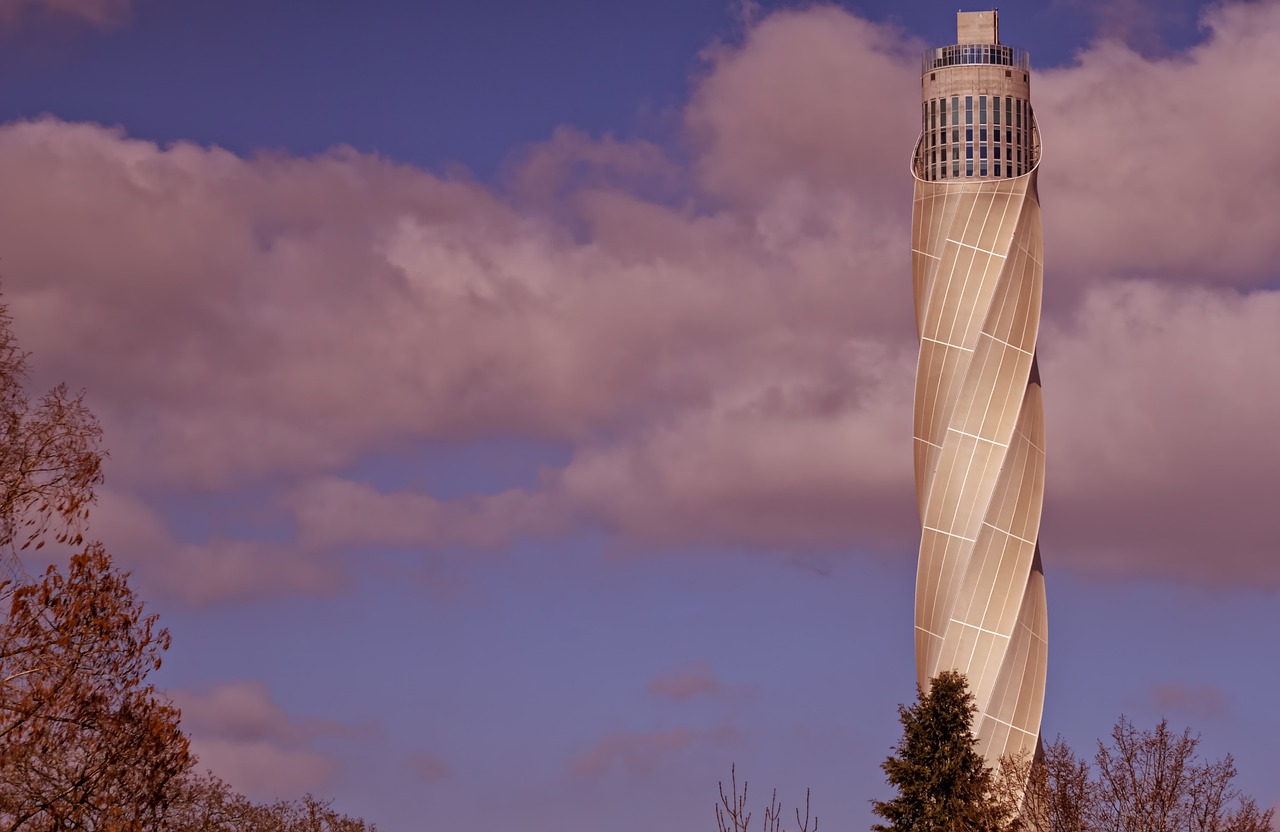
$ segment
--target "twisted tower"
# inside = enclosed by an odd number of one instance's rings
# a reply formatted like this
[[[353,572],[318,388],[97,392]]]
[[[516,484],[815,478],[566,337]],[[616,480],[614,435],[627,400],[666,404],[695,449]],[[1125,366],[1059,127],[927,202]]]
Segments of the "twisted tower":
[[[1037,749],[1046,677],[1047,627],[1045,592],[1038,542],[1044,479],[1043,407],[1036,355],[1043,271],[1041,219],[1037,191],[1039,138],[1030,103],[1028,53],[999,43],[997,12],[958,13],[958,44],[926,51],[922,71],[922,129],[913,158],[914,189],[912,274],[920,347],[914,401],[915,478],[922,528],[916,588],[915,633],[917,676],[922,688],[942,669],[965,672],[979,711],[975,721],[978,749],[992,765],[1004,754],[1028,755]]]

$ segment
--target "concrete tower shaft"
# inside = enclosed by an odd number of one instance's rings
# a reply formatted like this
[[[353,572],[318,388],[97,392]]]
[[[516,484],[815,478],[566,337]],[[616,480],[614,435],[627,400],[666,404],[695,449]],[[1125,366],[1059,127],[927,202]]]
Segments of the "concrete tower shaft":
[[[1047,622],[1044,579],[1038,542],[1045,469],[1043,402],[1036,357],[1043,272],[1043,248],[1037,184],[1039,141],[1030,104],[1030,68],[1026,53],[999,44],[996,12],[960,13],[957,45],[926,52],[922,86],[925,117],[913,161],[914,182],[912,273],[920,349],[916,378],[914,417],[915,476],[922,529],[916,589],[915,638],[918,681],[923,688],[942,669],[965,672],[980,712],[975,722],[980,751],[992,765],[1004,754],[1029,755],[1038,747],[1047,665]]]

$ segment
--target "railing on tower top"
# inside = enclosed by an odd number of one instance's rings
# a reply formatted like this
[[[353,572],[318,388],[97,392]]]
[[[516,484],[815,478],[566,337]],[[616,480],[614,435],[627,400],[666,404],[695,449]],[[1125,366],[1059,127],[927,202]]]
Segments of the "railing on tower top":
[[[922,74],[940,68],[961,65],[1000,65],[1018,69],[1026,73],[1030,68],[1029,51],[999,44],[958,44],[937,48],[932,48],[925,51],[922,60]]]

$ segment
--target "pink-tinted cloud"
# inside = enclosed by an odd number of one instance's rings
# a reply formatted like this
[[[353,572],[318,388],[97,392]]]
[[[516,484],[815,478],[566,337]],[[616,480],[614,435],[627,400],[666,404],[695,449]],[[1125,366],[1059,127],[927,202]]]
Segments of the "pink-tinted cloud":
[[[549,140],[535,144],[516,156],[509,166],[510,190],[518,200],[535,205],[540,209],[555,211],[559,202],[567,197],[604,189],[623,189],[627,191],[647,191],[652,194],[673,194],[687,190],[685,171],[668,159],[662,147],[643,141],[621,141],[611,136],[597,138],[571,127],[562,125],[556,129]]]
[[[906,164],[915,128],[918,42],[829,6],[760,17],[737,43],[710,48],[683,115],[694,158],[686,168],[656,144],[591,137],[569,127],[515,157],[505,191],[343,149],[307,159],[129,140],[122,131],[49,119],[0,127],[0,238],[7,300],[39,378],[86,387],[107,428],[117,509],[106,501],[93,529],[146,579],[194,603],[283,592],[325,592],[341,585],[340,549],[364,546],[489,548],[591,526],[639,548],[730,545],[773,549],[910,552],[916,538],[909,441],[914,346],[907,258],[909,197]],[[1271,541],[1258,500],[1275,489],[1280,450],[1270,435],[1280,404],[1260,376],[1276,327],[1275,293],[1258,288],[1275,270],[1280,162],[1265,144],[1280,128],[1259,84],[1280,44],[1280,5],[1227,3],[1206,17],[1207,40],[1184,54],[1154,60],[1107,40],[1034,80],[1047,145],[1042,177],[1050,267],[1042,354],[1052,450],[1045,540],[1055,569],[1280,586],[1280,571],[1257,557]],[[479,442],[491,437],[550,438],[571,449],[569,461],[528,487],[452,500],[345,479],[342,472],[366,454],[415,442]],[[296,523],[296,541],[179,543],[137,495],[144,488],[224,489],[279,482],[267,508]]]
[[[204,692],[174,690],[169,693],[182,712],[182,725],[192,738],[192,747],[201,767],[211,771],[242,792],[256,798],[297,797],[303,792],[321,790],[339,773],[340,765],[335,759],[310,747],[314,739],[331,736],[351,736],[353,729],[331,721],[319,719],[296,720],[274,701],[265,685],[251,681],[237,681],[217,685]]]
[[[135,5],[134,0],[0,0],[0,25],[13,25],[23,20],[38,16],[77,22],[97,27],[115,26],[131,17]]]
[[[1187,52],[1148,59],[1116,40],[1105,40],[1078,56],[1076,65],[1039,73],[1032,90],[1045,141],[1041,186],[1046,208],[1046,245],[1052,274],[1151,276],[1158,273],[1199,281],[1255,284],[1270,278],[1280,254],[1280,237],[1272,231],[1280,182],[1280,160],[1268,149],[1269,137],[1280,131],[1280,109],[1267,104],[1273,97],[1266,73],[1280,38],[1280,3],[1227,3],[1210,9],[1203,20],[1208,39]]]
[[[420,781],[429,785],[448,778],[451,772],[447,765],[437,758],[426,754],[414,754],[407,758],[407,762],[410,768]]]
[[[1207,685],[1196,686],[1183,683],[1172,682],[1157,686],[1152,691],[1148,702],[1151,707],[1162,712],[1173,712],[1180,716],[1186,716],[1198,721],[1210,720],[1222,716],[1230,706],[1230,701],[1224,692]]]
[[[815,349],[813,325],[836,340],[850,321],[876,328],[890,308],[869,282],[846,279],[852,273],[883,274],[888,252],[864,242],[889,232],[867,206],[831,197],[804,210],[766,212],[745,227],[735,216],[701,218],[618,194],[585,200],[583,220],[616,247],[576,243],[551,222],[518,214],[478,187],[342,152],[319,160],[243,159],[182,144],[165,150],[99,128],[45,120],[0,130],[0,170],[11,175],[15,195],[0,206],[8,264],[7,292],[24,341],[41,356],[40,373],[94,381],[92,395],[108,427],[120,476],[219,485],[279,471],[332,468],[395,437],[467,438],[501,433],[578,438],[641,414],[706,400],[714,379],[743,374],[742,358],[778,363]],[[797,328],[775,326],[780,312]]]
[[[381,493],[368,484],[332,478],[310,482],[293,493],[286,501],[293,509],[300,544],[314,549],[358,545],[417,548],[425,546],[458,545],[478,549],[492,549],[506,544],[519,535],[547,536],[567,530],[558,505],[546,495],[514,490],[495,495],[443,502],[425,493],[408,491]]]
[[[833,6],[818,6],[804,10],[785,10],[767,16],[749,30],[741,46],[715,46],[705,52],[709,67],[697,86],[685,114],[690,133],[703,148],[696,167],[702,187],[715,196],[759,206],[787,198],[788,193],[813,189],[856,194],[881,202],[884,195],[895,194],[899,216],[909,211],[909,157],[918,127],[918,60],[925,45],[889,27],[870,23]]]
[[[1153,0],[1053,0],[1051,4],[1084,12],[1095,19],[1099,37],[1118,41],[1148,50],[1157,50],[1162,46],[1161,31],[1164,25],[1178,20],[1179,12]]]
[[[1119,283],[1093,290],[1070,321],[1053,325],[1044,333],[1042,349],[1050,459],[1044,540],[1053,541],[1054,561],[1100,576],[1173,578],[1199,584],[1280,587],[1280,563],[1259,555],[1272,547],[1271,497],[1280,485],[1280,447],[1271,438],[1280,408],[1280,388],[1268,381],[1280,323],[1280,291],[1258,291],[1246,294],[1141,281]]]
[[[687,667],[674,669],[655,678],[648,687],[648,693],[681,702],[701,697],[723,700],[731,700],[754,694],[755,688],[751,686],[739,686],[729,685],[715,676],[709,662],[702,661]]]
[[[649,733],[623,731],[607,735],[585,751],[570,760],[569,769],[575,775],[582,777],[596,777],[605,775],[619,766],[630,776],[646,776],[652,773],[667,759],[700,744],[718,747],[737,741],[742,734],[730,725],[704,731],[681,727]]]
[[[1042,350],[1052,453],[1046,531],[1056,565],[1108,577],[1156,576],[1202,584],[1280,585],[1280,569],[1258,556],[1271,532],[1265,502],[1275,489],[1280,450],[1267,438],[1280,407],[1280,393],[1257,375],[1280,323],[1280,293],[1263,291],[1244,294],[1131,281],[1089,289],[1074,316],[1047,325]],[[293,497],[303,541],[411,546],[464,545],[493,549],[521,536],[543,536],[585,522],[647,545],[730,543],[796,550],[850,545],[899,551],[912,545],[916,534],[908,471],[902,461],[910,410],[910,367],[890,365],[884,376],[897,375],[896,392],[888,395],[881,381],[864,385],[875,413],[841,403],[833,417],[799,381],[744,398],[742,406],[689,411],[685,417],[605,446],[582,449],[563,470],[545,475],[542,489],[443,502],[415,491],[380,494],[370,486],[331,479],[303,489]]]
[[[198,607],[217,602],[254,599],[286,593],[321,595],[332,593],[345,585],[346,575],[338,562],[324,554],[293,544],[288,545],[249,539],[218,539],[197,543],[177,541],[162,518],[136,496],[109,488],[99,495],[99,504],[91,511],[92,536],[105,542],[120,567],[131,572],[148,591],[156,591]]]
[[[493,549],[521,536],[543,537],[585,523],[642,543],[669,546],[691,542],[809,549],[834,547],[855,539],[864,547],[882,548],[901,543],[913,528],[909,471],[903,470],[900,450],[909,445],[911,357],[905,353],[885,358],[871,346],[850,349],[843,359],[814,352],[810,369],[782,358],[776,374],[740,390],[723,390],[704,407],[609,444],[584,446],[564,469],[545,473],[541,488],[442,502],[420,491],[381,493],[369,485],[328,478],[303,487],[288,499],[304,546],[363,544],[430,547],[451,544]],[[756,371],[766,372],[764,357]]]

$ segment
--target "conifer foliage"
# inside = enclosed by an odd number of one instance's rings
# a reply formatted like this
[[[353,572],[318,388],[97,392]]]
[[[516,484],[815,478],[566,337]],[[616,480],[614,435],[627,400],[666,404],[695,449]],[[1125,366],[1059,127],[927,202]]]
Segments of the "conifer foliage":
[[[972,723],[976,708],[963,673],[944,671],[932,680],[928,692],[920,691],[918,702],[912,706],[898,706],[903,732],[894,753],[881,764],[890,785],[897,789],[898,796],[888,801],[873,801],[873,811],[886,821],[872,827],[875,832],[996,832],[1004,827],[1006,813],[990,799],[994,777],[975,747]]]

